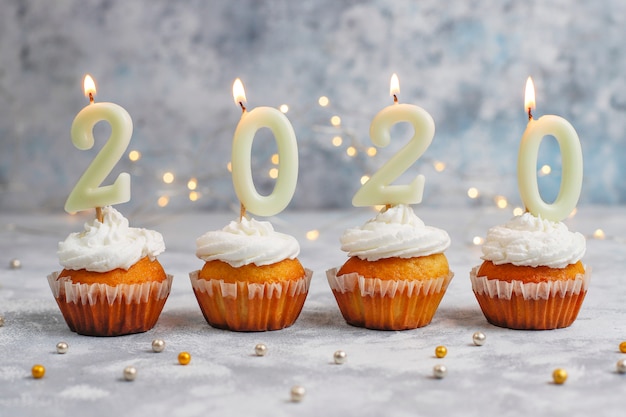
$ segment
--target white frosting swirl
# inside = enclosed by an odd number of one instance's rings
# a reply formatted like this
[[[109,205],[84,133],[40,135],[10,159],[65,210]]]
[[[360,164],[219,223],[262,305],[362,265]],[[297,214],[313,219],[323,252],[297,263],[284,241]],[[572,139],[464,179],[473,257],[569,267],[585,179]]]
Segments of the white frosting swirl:
[[[516,216],[504,225],[490,228],[482,249],[484,255],[481,259],[490,261],[497,265],[508,263],[520,266],[547,266],[553,268],[563,268],[570,264],[578,262],[584,255],[586,248],[585,236],[577,232],[570,232],[565,224],[536,217],[529,213],[525,213],[520,216]]]
[[[225,262],[234,267],[239,267],[249,264],[254,264],[258,266],[273,264],[289,258],[294,259],[298,256],[300,248],[296,239],[292,236],[274,231],[273,227],[269,222],[252,219],[242,218],[241,222],[233,221],[221,230],[207,232],[196,240],[196,256],[205,261],[219,260]]]
[[[60,263],[65,269],[76,270],[84,269],[96,272],[106,272],[118,268],[127,270],[139,260],[147,256],[152,260],[166,249],[162,235],[156,231],[129,227],[129,221],[112,207],[108,206],[102,209],[103,217],[102,223],[95,219],[85,224],[83,232],[70,234],[65,241],[58,243],[58,254]]]
[[[407,205],[401,204],[389,208],[381,212],[377,216],[358,228],[347,229],[340,238],[342,250],[348,252],[348,256],[356,256],[362,259],[370,261],[393,257],[407,258],[425,256],[437,253],[441,253],[450,246],[450,238],[446,231],[434,227],[426,226],[420,218],[416,216],[411,207]]]

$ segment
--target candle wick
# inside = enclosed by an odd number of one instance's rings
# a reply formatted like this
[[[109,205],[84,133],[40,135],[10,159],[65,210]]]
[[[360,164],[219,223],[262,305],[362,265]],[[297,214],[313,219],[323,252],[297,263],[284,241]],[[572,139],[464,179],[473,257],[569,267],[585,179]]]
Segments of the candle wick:
[[[398,103],[398,99],[396,94],[393,94],[394,102],[394,103]]]
[[[533,116],[532,115],[532,108],[530,107],[528,107],[528,117],[529,121],[532,120]]]
[[[88,97],[89,95],[89,100],[90,104],[93,104],[95,100],[94,101],[94,96],[92,92],[89,92]]]
[[[245,113],[246,112],[246,108],[243,102],[240,101],[239,104],[242,110],[242,113]]]
[[[244,205],[242,204],[244,203],[240,203],[240,212],[239,221],[241,222],[243,218],[244,218],[246,214],[246,210]]]
[[[103,216],[102,209],[101,207],[97,207],[95,208],[96,212],[96,219],[101,223],[103,223]]]

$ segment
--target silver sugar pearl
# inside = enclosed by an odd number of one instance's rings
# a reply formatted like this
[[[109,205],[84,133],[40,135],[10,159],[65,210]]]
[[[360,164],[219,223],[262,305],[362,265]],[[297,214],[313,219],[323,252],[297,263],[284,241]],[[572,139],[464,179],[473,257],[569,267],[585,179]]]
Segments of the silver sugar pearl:
[[[267,348],[265,344],[260,343],[256,345],[254,349],[256,356],[265,356],[267,352]]]
[[[440,379],[444,378],[447,374],[447,369],[445,365],[440,364],[433,366],[433,376],[438,379]]]
[[[621,359],[617,361],[616,368],[618,373],[622,374],[626,373],[626,359]]]
[[[19,259],[15,258],[10,260],[10,268],[13,269],[20,269],[22,265],[21,261]]]
[[[306,393],[306,391],[304,387],[297,385],[296,385],[291,388],[291,401],[294,402],[298,402],[302,401]]]
[[[477,346],[481,346],[485,344],[486,340],[486,335],[483,333],[479,331],[477,331],[472,335],[473,343]]]
[[[3,327],[5,323],[5,320],[3,316],[0,316],[0,327]]]
[[[347,355],[345,351],[341,350],[335,351],[333,356],[335,364],[342,364],[346,363],[347,359]]]
[[[56,346],[56,350],[58,354],[64,354],[68,352],[69,346],[66,342],[62,341],[60,342],[58,342]]]
[[[134,381],[137,375],[137,371],[135,367],[131,366],[127,366],[124,370],[123,372],[123,376],[126,381]]]
[[[154,339],[151,345],[153,352],[159,353],[163,351],[164,350],[166,345],[164,340],[160,339]]]

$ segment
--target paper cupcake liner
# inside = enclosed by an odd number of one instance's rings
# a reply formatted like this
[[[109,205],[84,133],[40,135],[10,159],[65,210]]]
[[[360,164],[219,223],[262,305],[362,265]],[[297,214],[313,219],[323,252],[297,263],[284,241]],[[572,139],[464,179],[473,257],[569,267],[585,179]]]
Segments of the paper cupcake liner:
[[[520,281],[505,281],[476,276],[479,267],[474,267],[470,273],[472,288],[485,317],[491,323],[498,326],[514,329],[533,330],[545,330],[568,327],[575,321],[586,294],[590,279],[591,269],[587,268],[584,274],[578,274],[575,278],[568,280],[556,280],[537,283],[524,283]]]
[[[246,282],[229,283],[216,279],[206,280],[198,277],[199,271],[194,271],[189,274],[192,286],[201,310],[207,322],[213,327],[237,331],[259,331],[278,330],[292,325],[299,316],[307,296],[313,272],[305,268],[305,275],[297,280],[285,280],[263,284]]]
[[[82,335],[101,336],[115,336],[149,331],[156,323],[170,292],[173,276],[169,274],[163,282],[148,282],[141,284],[122,284],[115,286],[110,286],[106,284],[88,284],[72,283],[70,278],[66,277],[57,280],[59,272],[55,272],[47,276],[49,285],[66,322],[71,330]]]
[[[328,281],[344,319],[350,324],[355,326],[381,330],[401,330],[412,329],[429,325],[437,309],[454,274],[451,272],[446,276],[424,280],[384,280],[377,278],[366,278],[356,273],[337,276],[337,267],[326,272]]]

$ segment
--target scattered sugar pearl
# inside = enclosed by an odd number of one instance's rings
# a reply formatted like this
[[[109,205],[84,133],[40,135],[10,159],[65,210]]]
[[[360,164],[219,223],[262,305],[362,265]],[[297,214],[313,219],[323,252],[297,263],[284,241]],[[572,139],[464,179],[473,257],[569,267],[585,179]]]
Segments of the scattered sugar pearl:
[[[443,379],[447,374],[447,368],[445,365],[439,364],[434,366],[433,371],[433,376],[438,379]]]
[[[131,366],[127,366],[123,371],[123,376],[126,381],[134,381],[136,378],[137,374],[137,370],[135,367]]]
[[[178,360],[179,364],[183,365],[187,365],[190,363],[191,359],[191,355],[187,352],[180,352],[178,356]]]
[[[60,342],[58,342],[56,346],[56,350],[58,354],[64,354],[68,352],[69,346],[66,342],[62,341]]]
[[[265,356],[267,352],[267,346],[264,344],[260,343],[256,345],[254,349],[256,356]]]
[[[486,336],[483,332],[479,331],[478,331],[474,333],[472,337],[473,343],[477,346],[481,346],[485,344],[486,340]]]
[[[301,402],[304,398],[306,391],[304,387],[298,385],[291,387],[291,393],[290,391],[291,397],[291,401],[294,402]]]
[[[447,348],[444,346],[437,346],[435,349],[435,356],[438,358],[444,358],[447,354]]]
[[[337,350],[339,351],[334,352],[333,359],[334,357],[334,362],[337,364],[342,364],[346,363],[347,359],[347,355],[345,351],[341,350]]]
[[[161,351],[162,353],[165,348],[165,341],[161,339],[154,339],[151,345],[153,352],[160,353]]]
[[[32,377],[36,379],[40,379],[44,377],[45,373],[45,367],[42,365],[37,364],[32,367],[31,371]]]
[[[567,379],[568,375],[566,371],[562,368],[558,368],[554,370],[552,375],[554,383],[558,385],[560,385],[564,384]]]

